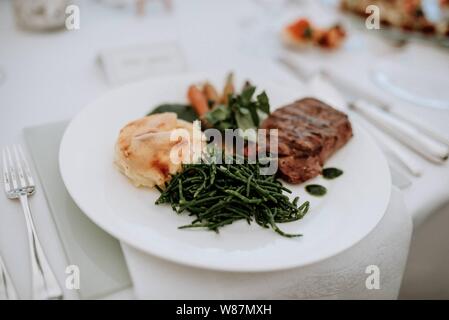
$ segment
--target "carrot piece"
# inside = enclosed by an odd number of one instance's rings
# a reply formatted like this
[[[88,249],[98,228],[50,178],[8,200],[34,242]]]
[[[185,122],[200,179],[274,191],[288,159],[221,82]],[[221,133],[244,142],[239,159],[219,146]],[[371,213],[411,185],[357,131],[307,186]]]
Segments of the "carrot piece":
[[[312,27],[310,23],[307,19],[302,18],[287,26],[286,29],[298,40],[310,39],[311,35],[310,33],[312,29]]]
[[[234,76],[232,72],[227,75],[227,76],[225,85],[222,96],[221,101],[223,104],[227,105],[228,101],[228,97],[234,93]]]
[[[208,82],[206,82],[203,87],[203,92],[209,102],[212,102],[214,105],[219,102],[219,96],[214,86]]]
[[[208,102],[206,97],[201,90],[196,87],[195,85],[191,85],[188,90],[187,96],[190,103],[199,117],[200,117],[209,111]]]

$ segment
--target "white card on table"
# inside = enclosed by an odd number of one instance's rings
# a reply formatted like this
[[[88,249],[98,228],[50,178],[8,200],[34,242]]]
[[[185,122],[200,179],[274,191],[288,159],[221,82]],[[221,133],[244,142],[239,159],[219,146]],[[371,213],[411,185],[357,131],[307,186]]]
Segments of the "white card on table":
[[[115,85],[122,84],[144,78],[150,76],[157,76],[167,74],[171,74],[185,71],[186,67],[185,59],[181,50],[177,44],[172,42],[158,43],[146,45],[139,45],[105,50],[101,52],[99,58],[109,83]]]

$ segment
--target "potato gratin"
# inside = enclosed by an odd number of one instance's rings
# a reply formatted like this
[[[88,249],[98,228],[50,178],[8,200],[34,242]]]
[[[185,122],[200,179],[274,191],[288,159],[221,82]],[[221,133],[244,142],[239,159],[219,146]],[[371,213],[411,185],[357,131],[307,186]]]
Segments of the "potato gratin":
[[[193,124],[177,118],[175,113],[167,112],[144,117],[131,122],[121,129],[115,148],[115,162],[121,172],[127,176],[136,187],[143,186],[147,187],[162,186],[175,174],[181,170],[186,156],[182,151],[187,149],[181,147],[193,140]],[[182,129],[190,135],[190,140],[186,139],[173,139],[172,132],[178,129]],[[174,153],[171,150],[179,150],[180,152]],[[173,160],[173,155],[178,158]]]

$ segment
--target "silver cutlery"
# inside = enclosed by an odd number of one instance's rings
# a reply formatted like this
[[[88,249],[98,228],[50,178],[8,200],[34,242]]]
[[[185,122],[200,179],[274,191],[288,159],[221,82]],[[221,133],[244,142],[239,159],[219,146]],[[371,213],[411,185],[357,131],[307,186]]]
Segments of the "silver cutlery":
[[[304,66],[295,59],[291,55],[286,53],[280,57],[280,61],[298,76],[306,81],[316,75],[322,75],[337,89],[343,93],[345,97],[350,99],[346,101],[349,108],[362,115],[380,129],[428,160],[438,164],[447,160],[449,155],[449,148],[444,144],[445,138],[427,125],[421,123],[417,125],[410,120],[408,116],[397,116],[398,112],[393,110],[390,106],[381,99],[360,87],[357,83],[347,78],[329,70],[314,69]],[[408,170],[412,169],[412,164],[406,163]],[[395,150],[390,151],[400,157],[402,156]],[[407,161],[403,155],[403,160]]]
[[[378,103],[377,106],[394,117],[408,123],[435,140],[449,147],[449,137],[444,136],[439,132],[434,129],[429,123],[423,122],[421,118],[418,118],[412,115],[401,112],[394,108],[390,104],[382,103]]]
[[[16,291],[9,275],[6,268],[1,256],[0,257],[0,300],[17,300],[18,298]]]
[[[29,165],[20,146],[15,145],[13,146],[4,148],[2,153],[3,161],[3,173],[4,185],[6,194],[9,199],[19,199],[25,216],[28,237],[32,274],[32,299],[62,299],[62,291],[48,262],[37,235],[28,201],[28,197],[34,194],[36,189]]]
[[[357,113],[353,113],[352,116],[356,118],[362,125],[373,137],[378,143],[380,147],[388,158],[399,164],[403,167],[407,169],[410,174],[416,177],[420,177],[423,173],[423,169],[413,156],[412,157],[411,151],[397,141],[388,136],[386,133],[381,131],[366,119]],[[389,161],[391,168],[392,161]]]
[[[384,112],[379,108],[363,100],[356,100],[349,104],[350,107],[368,119],[378,127],[428,160],[438,164],[447,160],[449,156],[449,149],[445,146],[435,141],[420,133],[416,128],[396,119],[393,117],[386,117]]]
[[[380,140],[376,139],[384,149],[388,151],[388,154],[399,160],[402,165],[414,176],[420,176],[422,171],[419,166],[407,153],[401,152],[399,148],[392,148],[391,145],[396,143],[386,138]],[[280,62],[288,68],[288,70],[298,77],[303,81],[307,82],[311,80],[317,73],[302,67],[296,63],[291,59],[287,56],[280,56]],[[355,114],[347,105],[345,111]],[[376,129],[371,130],[374,132],[378,131],[377,127]]]
[[[413,120],[413,118],[397,111],[380,98],[374,96],[353,82],[333,72],[327,70],[320,72],[338,89],[349,95],[353,96],[352,101],[348,104],[350,108],[361,114],[372,122],[383,131],[385,131],[391,136],[419,154],[426,159],[432,162],[439,164],[447,160],[449,156],[448,139],[443,136],[422,121]]]

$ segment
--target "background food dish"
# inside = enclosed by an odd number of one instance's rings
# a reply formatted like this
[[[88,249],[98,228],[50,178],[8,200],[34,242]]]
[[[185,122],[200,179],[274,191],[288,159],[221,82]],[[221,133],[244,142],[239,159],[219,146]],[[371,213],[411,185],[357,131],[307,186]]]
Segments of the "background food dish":
[[[399,39],[406,39],[410,37],[416,37],[427,40],[434,41],[445,46],[449,46],[449,4],[447,0],[432,1],[412,0],[341,0],[340,5],[343,11],[365,17],[371,14],[366,12],[366,8],[370,5],[378,6],[380,10],[380,21],[383,25],[382,29],[387,32],[387,35]]]

